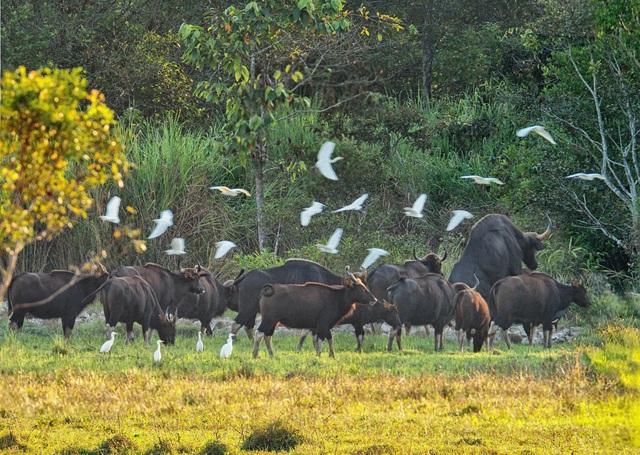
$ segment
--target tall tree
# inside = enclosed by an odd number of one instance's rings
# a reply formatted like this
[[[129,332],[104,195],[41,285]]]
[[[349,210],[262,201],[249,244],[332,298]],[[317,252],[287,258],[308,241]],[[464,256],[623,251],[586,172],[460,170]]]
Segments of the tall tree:
[[[114,113],[106,106],[104,96],[96,90],[88,92],[86,79],[81,78],[81,69],[28,71],[22,66],[14,72],[6,71],[2,79],[2,108],[0,121],[0,241],[4,262],[1,268],[0,297],[3,297],[11,281],[18,256],[27,244],[53,237],[66,228],[72,227],[78,218],[86,218],[93,201],[90,190],[113,180],[122,187],[124,174],[128,172],[129,165],[123,153],[123,147],[113,133]]]
[[[264,182],[264,165],[267,160],[267,127],[276,120],[275,115],[278,108],[293,105],[309,106],[309,99],[296,93],[296,89],[302,84],[305,77],[316,69],[305,58],[308,52],[302,44],[309,35],[328,35],[349,29],[350,23],[343,11],[341,1],[300,0],[295,4],[273,0],[247,3],[244,7],[230,6],[220,14],[211,13],[208,17],[211,23],[207,28],[185,24],[180,28],[180,37],[186,43],[185,60],[195,65],[199,69],[211,71],[212,79],[199,83],[199,94],[207,100],[225,105],[227,119],[232,128],[231,142],[243,167],[252,162],[255,172],[255,193],[257,205],[258,244],[261,251],[266,246],[267,232],[265,223]]]
[[[611,1],[589,0],[583,4],[592,15],[592,30],[577,39],[573,37],[558,39],[558,49],[553,56],[553,64],[548,67],[549,75],[556,79],[547,92],[549,98],[546,108],[549,114],[568,126],[576,154],[583,157],[589,171],[601,174],[606,187],[614,196],[624,215],[620,221],[620,212],[614,219],[598,206],[598,195],[575,189],[574,195],[577,208],[584,216],[584,226],[600,230],[637,261],[640,257],[640,122],[640,1],[615,0]],[[617,218],[617,223],[610,222]]]

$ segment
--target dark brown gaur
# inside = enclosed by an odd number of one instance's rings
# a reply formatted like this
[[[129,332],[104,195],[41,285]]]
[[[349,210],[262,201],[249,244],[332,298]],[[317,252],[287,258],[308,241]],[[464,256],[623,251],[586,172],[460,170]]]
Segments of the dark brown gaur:
[[[340,285],[329,285],[311,282],[303,284],[265,284],[262,290],[260,300],[261,321],[254,344],[253,354],[254,358],[258,356],[260,344],[263,338],[270,356],[274,355],[271,345],[271,338],[278,323],[290,328],[315,329],[314,344],[318,357],[322,349],[322,341],[329,339],[330,356],[334,357],[334,353],[331,328],[337,324],[340,319],[353,310],[354,304],[359,303],[367,304],[376,300],[362,281],[347,270],[347,274]]]
[[[135,322],[141,325],[144,341],[148,346],[151,333],[150,329],[157,330],[159,338],[167,344],[174,344],[176,332],[176,317],[172,314],[163,311],[159,304],[155,293],[149,283],[140,276],[112,277],[106,282],[102,290],[102,300],[106,324],[106,333],[108,339],[119,321],[126,324],[126,342],[133,342],[133,326]]]
[[[459,349],[462,353],[465,337],[469,346],[472,338],[474,352],[478,352],[482,349],[482,344],[486,343],[491,320],[488,305],[485,300],[476,290],[479,282],[476,277],[476,285],[473,289],[464,283],[454,283],[453,286],[456,293],[454,297],[455,317],[455,329],[458,333]],[[490,348],[487,342],[487,351]]]
[[[541,234],[533,232],[523,232],[514,225],[505,215],[497,214],[488,214],[475,224],[471,230],[467,243],[460,258],[454,266],[449,277],[451,283],[463,282],[470,286],[474,285],[476,275],[480,282],[477,290],[487,301],[492,285],[503,277],[519,275],[523,273],[523,263],[533,271],[537,268],[536,252],[547,247],[543,242],[552,234],[552,223],[549,217],[546,231]]]
[[[106,281],[109,275],[103,265],[91,268],[90,273],[84,274],[79,271],[54,271],[50,273],[23,273],[14,277],[8,289],[7,296],[10,318],[9,327],[21,330],[27,313],[37,318],[46,319],[61,318],[63,330],[65,338],[70,337],[77,317],[85,307],[94,301],[100,288]]]
[[[570,285],[562,284],[546,274],[538,272],[530,272],[518,276],[508,277],[498,281],[491,290],[488,303],[492,321],[489,333],[491,347],[493,335],[500,328],[509,349],[511,344],[506,330],[515,323],[527,324],[531,327],[529,339],[531,345],[536,325],[543,324],[544,340],[543,345],[547,348],[551,348],[551,333],[554,321],[559,313],[566,309],[572,302],[587,309],[590,305],[590,301],[585,287],[577,280],[573,280]]]

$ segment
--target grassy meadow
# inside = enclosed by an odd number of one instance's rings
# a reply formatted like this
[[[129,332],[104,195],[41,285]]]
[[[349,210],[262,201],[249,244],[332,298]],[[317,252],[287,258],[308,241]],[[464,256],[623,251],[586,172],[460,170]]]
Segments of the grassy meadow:
[[[447,341],[444,352],[434,353],[432,336],[411,335],[404,337],[404,351],[387,353],[384,335],[366,335],[363,354],[354,353],[355,336],[342,332],[335,334],[336,359],[328,358],[326,342],[322,357],[315,356],[309,339],[301,352],[296,352],[297,335],[277,332],[273,340],[276,357],[270,360],[263,345],[258,359],[252,359],[250,340],[241,331],[230,360],[218,358],[229,329],[218,329],[212,338],[206,338],[202,355],[195,352],[198,325],[181,321],[176,346],[164,347],[162,362],[153,362],[154,341],[145,348],[138,329],[134,344],[124,345],[124,334],[120,326],[113,349],[107,354],[98,353],[105,336],[101,322],[78,323],[70,340],[62,339],[59,321],[40,325],[28,320],[21,333],[8,332],[5,315],[0,324],[0,452],[4,454],[38,453],[75,454],[137,453],[154,454],[187,453],[217,454],[266,453],[288,450],[292,453],[312,454],[577,453],[637,453],[640,449],[640,331],[615,321],[584,334],[572,343],[556,344],[550,351],[538,346],[517,345],[509,352],[499,340],[493,353],[458,353],[456,342]]]

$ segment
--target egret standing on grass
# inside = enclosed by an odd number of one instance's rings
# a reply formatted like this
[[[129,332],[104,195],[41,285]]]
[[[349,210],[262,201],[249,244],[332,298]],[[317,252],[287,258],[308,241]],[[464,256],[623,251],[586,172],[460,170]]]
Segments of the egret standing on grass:
[[[220,358],[230,358],[233,348],[233,335],[229,334],[227,341],[222,347],[220,353]]]
[[[201,336],[202,332],[200,331],[198,331],[198,340],[196,344],[196,349],[197,353],[199,353],[203,352],[204,348],[204,345]]]
[[[107,221],[116,224],[118,224],[120,221],[118,214],[121,201],[121,197],[115,196],[110,199],[107,205],[106,214],[99,217],[104,221]]]
[[[335,147],[335,143],[328,141],[321,146],[317,156],[317,161],[315,167],[319,170],[322,175],[328,179],[333,180],[339,180],[335,172],[332,167],[332,163],[334,163],[339,160],[343,159],[343,157],[337,157],[332,159],[331,155],[333,152]]]
[[[158,362],[160,361],[162,357],[161,352],[161,344],[164,342],[161,340],[157,340],[157,348],[154,354],[153,359],[154,357],[154,362]]]
[[[343,228],[337,228],[331,236],[327,244],[315,244],[321,251],[328,253],[337,254],[338,252],[337,247],[340,241],[341,237],[343,233]]]
[[[422,218],[423,214],[422,212],[427,199],[427,194],[421,194],[415,201],[411,207],[404,207],[404,212],[406,216],[418,218]]]
[[[101,353],[105,353],[109,352],[114,343],[115,339],[116,332],[111,331],[111,338],[105,342],[103,344],[100,350]]]
[[[161,212],[160,218],[154,220],[156,224],[154,229],[148,238],[148,239],[152,239],[158,237],[166,232],[169,227],[173,225],[173,215],[172,211],[167,209]]]

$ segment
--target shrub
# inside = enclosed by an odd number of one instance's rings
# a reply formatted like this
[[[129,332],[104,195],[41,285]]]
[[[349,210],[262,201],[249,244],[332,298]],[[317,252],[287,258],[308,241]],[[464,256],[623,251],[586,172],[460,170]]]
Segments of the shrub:
[[[204,455],[222,455],[226,454],[228,450],[225,444],[216,441],[208,443],[199,454]]]
[[[137,449],[136,445],[132,440],[127,437],[123,435],[114,435],[103,442],[100,446],[100,453],[105,454],[121,454],[134,453]]]
[[[282,421],[278,420],[263,427],[257,429],[247,437],[243,443],[241,449],[246,450],[284,451],[293,449],[303,442],[303,437],[296,429],[288,428]]]

